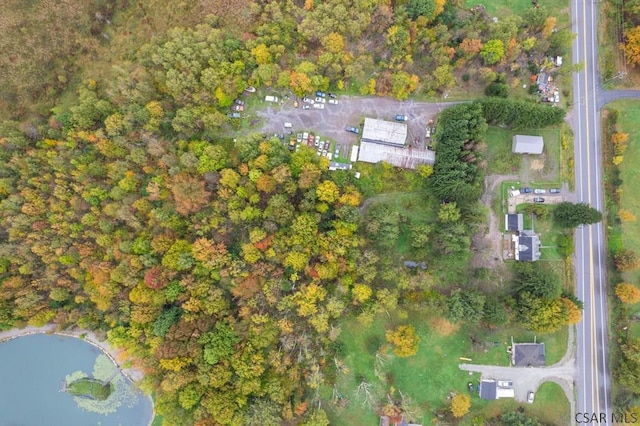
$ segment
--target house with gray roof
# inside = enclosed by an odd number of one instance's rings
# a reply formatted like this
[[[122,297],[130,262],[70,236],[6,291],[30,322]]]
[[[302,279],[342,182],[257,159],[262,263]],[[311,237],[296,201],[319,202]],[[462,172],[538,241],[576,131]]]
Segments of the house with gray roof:
[[[542,367],[546,365],[545,350],[544,343],[512,343],[511,354],[511,360],[514,367]]]

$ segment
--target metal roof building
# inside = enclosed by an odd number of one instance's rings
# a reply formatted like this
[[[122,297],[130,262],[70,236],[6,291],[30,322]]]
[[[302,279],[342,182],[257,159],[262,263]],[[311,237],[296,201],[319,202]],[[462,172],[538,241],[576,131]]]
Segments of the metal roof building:
[[[397,147],[404,147],[407,137],[408,131],[406,123],[393,122],[370,118],[365,118],[361,141],[390,145]]]
[[[514,135],[512,141],[512,153],[529,154],[540,154],[543,152],[544,144],[543,138],[539,136],[523,135]]]
[[[362,140],[360,145],[360,149],[358,157],[358,161],[362,161],[370,163],[377,163],[383,161],[398,167],[414,169],[421,164],[434,164],[435,160],[435,155],[434,151],[411,148],[398,147],[376,143],[367,142]]]
[[[479,395],[482,399],[489,400],[495,400],[501,398],[515,398],[515,393],[512,381],[498,380],[498,381],[491,379],[484,379],[480,382],[479,389]]]

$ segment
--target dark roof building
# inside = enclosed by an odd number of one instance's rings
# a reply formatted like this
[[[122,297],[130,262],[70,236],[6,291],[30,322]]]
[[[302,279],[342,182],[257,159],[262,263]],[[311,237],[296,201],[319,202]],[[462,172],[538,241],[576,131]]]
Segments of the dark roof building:
[[[530,262],[539,260],[540,256],[540,241],[539,236],[534,233],[534,231],[528,230],[522,230],[517,237],[516,235],[517,241],[516,242],[517,246],[515,252],[515,259],[519,261],[528,261]]]
[[[505,214],[505,231],[523,231],[523,214]]]
[[[544,142],[542,137],[538,136],[524,135],[514,135],[512,141],[512,153],[529,154],[542,154],[544,146]]]
[[[515,394],[512,381],[487,379],[483,379],[480,383],[479,388],[479,395],[482,399],[489,400],[495,400],[501,398],[514,398]]]
[[[545,348],[544,343],[514,343],[512,346],[512,362],[515,367],[541,367],[546,365]]]

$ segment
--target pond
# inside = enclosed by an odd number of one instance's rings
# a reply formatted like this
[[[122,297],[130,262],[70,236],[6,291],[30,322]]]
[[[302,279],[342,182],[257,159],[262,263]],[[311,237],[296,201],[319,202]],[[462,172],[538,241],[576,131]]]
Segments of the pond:
[[[0,344],[0,411],[3,425],[37,426],[41,425],[56,426],[83,425],[120,426],[145,426],[150,424],[153,414],[152,401],[133,385],[99,349],[81,339],[54,335],[37,334],[17,338]],[[62,389],[69,383],[84,376],[110,382],[114,390],[104,402],[73,396]]]

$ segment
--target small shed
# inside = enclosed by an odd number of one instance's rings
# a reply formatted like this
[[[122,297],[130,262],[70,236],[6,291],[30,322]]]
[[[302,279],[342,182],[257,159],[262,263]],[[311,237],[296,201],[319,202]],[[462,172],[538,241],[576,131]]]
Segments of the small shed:
[[[484,379],[480,381],[479,390],[479,395],[482,399],[489,400],[495,400],[501,398],[515,398],[515,393],[512,381],[504,380]]]
[[[523,230],[523,214],[505,214],[505,231],[509,231],[514,232]]]
[[[514,135],[512,141],[512,152],[520,154],[542,154],[544,146],[544,142],[542,137],[538,136],[524,135]]]

